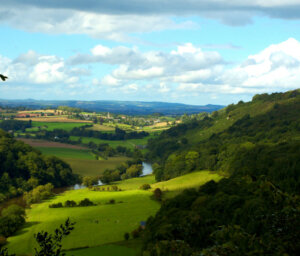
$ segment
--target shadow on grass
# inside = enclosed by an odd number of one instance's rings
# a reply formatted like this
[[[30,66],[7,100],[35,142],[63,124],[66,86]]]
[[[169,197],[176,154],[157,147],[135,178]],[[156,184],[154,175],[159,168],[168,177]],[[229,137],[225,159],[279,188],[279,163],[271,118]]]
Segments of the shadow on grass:
[[[27,233],[29,228],[40,223],[41,222],[32,221],[31,222],[27,222],[21,227],[23,228],[19,230],[10,237],[17,236]]]

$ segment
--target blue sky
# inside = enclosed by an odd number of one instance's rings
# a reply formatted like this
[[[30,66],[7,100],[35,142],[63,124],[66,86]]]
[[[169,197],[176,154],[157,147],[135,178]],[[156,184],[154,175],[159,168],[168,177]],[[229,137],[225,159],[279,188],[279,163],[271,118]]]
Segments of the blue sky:
[[[112,1],[76,0],[72,1],[60,0],[35,1],[31,0],[16,0],[4,1],[0,0],[0,73],[5,74],[9,77],[8,81],[0,84],[0,99],[18,99],[33,98],[37,99],[124,100],[163,101],[202,105],[207,104],[228,104],[241,100],[248,101],[257,93],[285,91],[300,88],[300,0],[270,0],[266,2],[261,0],[243,1],[208,0],[176,0]]]

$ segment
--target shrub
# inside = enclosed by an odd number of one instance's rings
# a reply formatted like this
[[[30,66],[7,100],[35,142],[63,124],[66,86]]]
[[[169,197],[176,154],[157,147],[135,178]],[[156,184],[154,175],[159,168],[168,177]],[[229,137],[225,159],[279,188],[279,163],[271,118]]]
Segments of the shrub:
[[[78,206],[94,206],[95,204],[91,201],[89,200],[91,199],[86,198],[85,199],[79,202]]]
[[[129,240],[130,235],[129,234],[127,231],[124,235],[124,238],[126,241]]]
[[[7,242],[5,237],[2,235],[0,235],[0,247],[1,247],[7,243],[5,242]],[[128,239],[127,238],[127,240],[128,240]]]
[[[162,193],[161,189],[157,188],[156,188],[153,193],[154,197],[155,200],[160,201],[161,201],[162,197]]]
[[[118,186],[114,185],[112,185],[111,188],[112,191],[118,191]]]
[[[115,200],[113,199],[111,199],[111,201],[110,199],[108,203],[111,204],[115,204]]]
[[[60,202],[58,203],[54,204],[56,203],[52,204],[51,205],[50,203],[49,208],[62,208],[63,206],[64,205]]]
[[[66,207],[76,207],[77,205],[75,201],[71,200],[67,200],[64,205]]]
[[[150,184],[143,184],[141,187],[140,185],[140,189],[145,190],[147,190],[151,188]]]

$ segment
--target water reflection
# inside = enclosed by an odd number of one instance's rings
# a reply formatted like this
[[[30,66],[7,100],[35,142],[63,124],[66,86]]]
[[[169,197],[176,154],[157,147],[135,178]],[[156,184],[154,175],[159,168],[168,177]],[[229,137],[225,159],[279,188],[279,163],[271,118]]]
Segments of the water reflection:
[[[150,163],[143,162],[142,164],[143,166],[143,172],[141,176],[143,176],[147,175],[152,174],[153,171],[152,166]]]

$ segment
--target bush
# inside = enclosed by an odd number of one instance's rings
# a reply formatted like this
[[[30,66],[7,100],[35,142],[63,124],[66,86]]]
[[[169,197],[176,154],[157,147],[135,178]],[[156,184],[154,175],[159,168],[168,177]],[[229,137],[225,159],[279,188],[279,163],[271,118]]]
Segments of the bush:
[[[5,237],[6,236],[0,235],[0,248],[4,245],[5,245],[7,241]]]
[[[124,235],[124,238],[126,241],[129,240],[130,235],[129,234],[127,231]]]
[[[54,204],[56,203],[52,204],[51,205],[50,203],[49,208],[62,208],[63,206],[64,205],[60,202],[58,203]]]
[[[115,204],[115,200],[113,199],[111,199],[111,201],[110,199],[108,203],[111,204]]]
[[[79,202],[78,206],[94,206],[95,204],[87,198],[85,198],[85,199]]]
[[[158,188],[156,188],[153,193],[154,197],[155,200],[160,201],[161,201],[162,197],[162,191]]]
[[[143,184],[141,187],[140,185],[140,189],[145,190],[147,190],[151,188],[150,184]]]
[[[27,204],[38,203],[45,199],[46,199],[53,195],[52,191],[54,187],[51,183],[47,183],[49,184],[38,186],[31,191],[29,192],[25,192],[24,194],[24,198]]]
[[[64,205],[66,207],[76,207],[77,205],[75,201],[71,200],[67,200]]]

